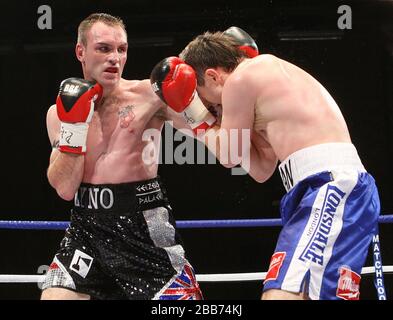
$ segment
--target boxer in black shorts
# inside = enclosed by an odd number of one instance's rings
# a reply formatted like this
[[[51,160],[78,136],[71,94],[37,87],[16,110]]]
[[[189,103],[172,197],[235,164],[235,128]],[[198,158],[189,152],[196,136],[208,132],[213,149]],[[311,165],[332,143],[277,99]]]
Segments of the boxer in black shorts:
[[[51,287],[61,287],[87,294],[96,299],[158,299],[201,298],[201,294],[192,268],[186,259],[179,235],[176,230],[171,208],[160,180],[156,179],[132,183],[98,185],[82,184],[76,194],[71,216],[71,224],[50,267],[43,289]]]
[[[121,19],[107,14],[95,13],[83,20],[78,29],[78,40],[75,50],[77,58],[81,62],[84,79],[70,78],[62,81],[56,103],[48,109],[47,126],[49,138],[53,147],[47,174],[49,182],[63,200],[75,201],[71,216],[71,224],[50,267],[41,297],[47,299],[200,299],[201,295],[192,269],[187,261],[175,227],[172,211],[157,177],[159,161],[154,161],[160,147],[160,133],[166,120],[172,120],[174,116],[153,92],[149,80],[127,80],[121,77],[127,57],[128,44],[125,26]],[[156,139],[145,139],[145,133],[150,130],[158,133]]]

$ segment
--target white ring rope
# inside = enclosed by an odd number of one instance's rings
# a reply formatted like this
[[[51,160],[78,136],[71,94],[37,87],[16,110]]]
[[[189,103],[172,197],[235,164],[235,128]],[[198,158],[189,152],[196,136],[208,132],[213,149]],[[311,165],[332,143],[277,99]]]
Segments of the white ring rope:
[[[236,273],[214,274],[197,274],[196,277],[197,281],[202,282],[226,282],[247,281],[251,281],[264,280],[266,276],[267,272],[255,272],[253,273]],[[0,283],[42,283],[45,279],[45,275],[10,275],[4,274],[0,276]],[[373,274],[375,271],[375,267],[363,267],[361,274]],[[382,268],[383,272],[393,272],[393,266],[383,266]]]

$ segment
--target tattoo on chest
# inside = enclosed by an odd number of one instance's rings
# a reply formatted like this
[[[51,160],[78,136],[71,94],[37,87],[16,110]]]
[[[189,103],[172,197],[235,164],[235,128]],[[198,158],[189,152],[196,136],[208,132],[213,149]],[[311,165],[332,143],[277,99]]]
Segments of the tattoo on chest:
[[[126,107],[122,107],[118,112],[118,114],[120,121],[120,125],[123,129],[124,128],[128,127],[131,121],[135,118],[135,114],[132,110],[136,107],[132,105],[127,105]]]
[[[129,106],[123,107],[118,111],[118,114],[120,118],[128,116],[130,113],[134,114],[133,111],[134,108],[136,108],[132,105],[127,105]]]

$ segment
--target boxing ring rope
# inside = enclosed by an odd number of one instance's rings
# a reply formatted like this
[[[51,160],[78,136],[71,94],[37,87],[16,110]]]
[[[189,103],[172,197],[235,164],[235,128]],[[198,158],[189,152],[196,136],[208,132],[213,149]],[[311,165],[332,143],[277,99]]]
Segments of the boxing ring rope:
[[[282,219],[222,219],[220,220],[180,220],[176,221],[176,226],[183,229],[190,228],[208,228],[251,227],[261,227],[282,226]],[[26,221],[4,220],[0,220],[0,229],[40,230],[65,230],[69,225],[69,221]],[[255,272],[251,273],[202,274],[195,275],[198,282],[224,282],[247,281],[259,281],[265,279],[267,272]],[[39,283],[44,281],[46,275],[16,275],[4,274],[0,276],[0,283]],[[393,223],[393,214],[379,216],[378,223]],[[376,271],[376,267],[363,267],[361,274],[372,274]],[[382,272],[385,273],[393,272],[393,266],[382,266]]]
[[[210,274],[196,274],[197,281],[202,282],[232,282],[255,281],[260,281],[265,279],[267,272],[253,272],[251,273],[232,273]],[[37,283],[44,282],[45,275],[18,275],[4,274],[0,276],[0,283]],[[365,275],[368,274],[374,274],[376,268],[372,267],[363,267],[361,274]],[[384,273],[393,272],[393,266],[383,266],[382,268]]]
[[[180,220],[176,221],[177,228],[215,228],[238,227],[258,227],[281,226],[281,219],[233,219],[231,220]],[[20,221],[4,220],[0,222],[0,229],[21,229],[28,230],[26,229],[37,230],[64,230],[69,226],[69,221]],[[392,216],[392,222],[393,220],[393,214]]]
[[[282,224],[281,219],[222,219],[218,220],[180,220],[176,221],[177,228],[217,228],[240,227],[264,227],[281,226]],[[29,229],[34,230],[64,230],[69,226],[69,221],[24,221],[4,220],[0,220],[0,229],[21,229],[25,230]],[[378,222],[381,223],[393,223],[393,214],[389,215],[380,215]]]

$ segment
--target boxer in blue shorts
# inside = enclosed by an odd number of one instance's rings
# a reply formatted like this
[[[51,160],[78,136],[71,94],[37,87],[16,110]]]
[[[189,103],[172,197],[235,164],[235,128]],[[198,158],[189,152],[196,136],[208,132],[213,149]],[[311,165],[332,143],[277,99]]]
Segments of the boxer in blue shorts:
[[[284,185],[288,192],[281,201],[281,216],[284,224],[266,277],[264,290],[279,289],[294,292],[302,292],[312,299],[334,299],[339,298],[353,300],[359,298],[360,273],[366,258],[373,230],[377,224],[379,210],[379,199],[374,180],[365,170],[353,145],[346,143],[326,143],[302,149],[294,153],[280,164],[279,169]]]
[[[262,299],[359,299],[360,271],[365,262],[369,245],[376,227],[380,208],[379,199],[374,180],[365,170],[353,144],[344,118],[337,104],[324,87],[308,73],[291,63],[269,54],[259,54],[254,40],[241,29],[233,27],[223,32],[207,32],[198,36],[188,44],[178,57],[170,57],[163,60],[153,69],[151,76],[152,88],[174,111],[184,114],[184,119],[199,129],[194,136],[207,145],[225,167],[231,168],[239,164],[258,182],[263,182],[270,178],[280,161],[280,171],[287,193],[281,201],[281,214],[284,224],[266,278]],[[222,117],[214,123],[206,107],[218,110]],[[236,153],[239,157],[230,157]]]

